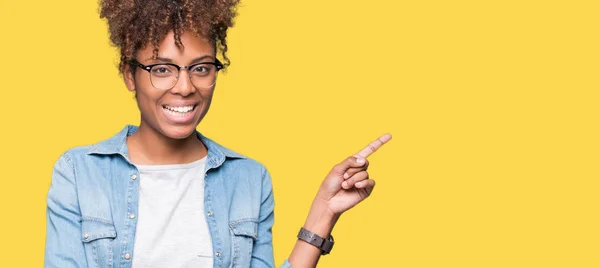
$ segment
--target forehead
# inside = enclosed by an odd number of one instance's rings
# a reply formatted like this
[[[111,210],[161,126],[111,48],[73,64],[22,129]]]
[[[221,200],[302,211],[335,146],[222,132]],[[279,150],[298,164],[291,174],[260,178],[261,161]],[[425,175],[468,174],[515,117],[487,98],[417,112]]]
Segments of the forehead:
[[[183,32],[179,37],[182,47],[177,46],[174,33],[171,31],[159,42],[158,51],[158,57],[179,60],[191,59],[206,55],[213,56],[215,55],[215,44],[206,38],[199,37],[192,33],[187,31]],[[136,52],[138,59],[149,59],[153,58],[154,46],[148,45]]]

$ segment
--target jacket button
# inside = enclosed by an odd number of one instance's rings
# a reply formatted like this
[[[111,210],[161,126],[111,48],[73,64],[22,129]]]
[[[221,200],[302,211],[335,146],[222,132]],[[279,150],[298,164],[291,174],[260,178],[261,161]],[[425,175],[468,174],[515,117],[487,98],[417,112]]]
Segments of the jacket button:
[[[132,219],[136,218],[135,217],[135,213],[134,215],[133,213],[128,216]]]
[[[89,238],[89,234],[85,233],[83,237],[86,239],[88,239]]]
[[[212,217],[212,215],[213,215],[211,211],[210,210],[207,214],[207,216]]]
[[[138,175],[134,174],[132,176],[131,174],[131,179],[134,180],[136,180],[137,176]]]
[[[216,257],[220,257],[221,256],[220,252],[216,252],[215,256],[216,254]]]
[[[124,257],[125,257],[125,259],[129,260],[131,257],[129,253],[126,253]]]

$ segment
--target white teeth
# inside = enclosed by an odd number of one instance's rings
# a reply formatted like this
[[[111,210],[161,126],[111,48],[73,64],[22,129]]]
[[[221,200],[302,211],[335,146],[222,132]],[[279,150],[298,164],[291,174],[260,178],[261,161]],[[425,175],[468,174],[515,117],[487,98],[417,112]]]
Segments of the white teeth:
[[[190,106],[174,107],[164,106],[165,111],[170,114],[176,116],[184,116],[194,109],[194,105],[192,105]]]
[[[165,106],[165,108],[171,111],[173,111],[181,113],[186,113],[192,110],[193,110],[194,106],[192,105],[188,106],[176,107],[173,107]]]

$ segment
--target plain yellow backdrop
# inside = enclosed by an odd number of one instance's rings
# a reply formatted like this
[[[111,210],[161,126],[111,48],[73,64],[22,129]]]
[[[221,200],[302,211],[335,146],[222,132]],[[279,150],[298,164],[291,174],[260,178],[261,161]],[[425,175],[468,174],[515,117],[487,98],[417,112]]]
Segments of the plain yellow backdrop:
[[[322,258],[320,267],[600,267],[600,141],[600,91],[599,1],[384,1],[301,1],[245,0],[239,9],[240,15],[229,35],[231,66],[226,75],[220,75],[212,107],[199,130],[222,144],[265,163],[272,174],[276,198],[275,257],[279,264],[288,256],[317,187],[332,166],[387,131],[395,138],[371,158],[370,174],[378,183],[372,197],[343,216],[333,232],[337,243],[331,255]],[[117,133],[126,124],[139,124],[139,114],[132,94],[126,90],[116,68],[118,56],[109,43],[105,22],[99,19],[97,1],[3,1],[0,5],[1,164],[0,199],[1,208],[0,267],[42,267],[45,235],[45,203],[53,163],[68,147],[96,143]]]

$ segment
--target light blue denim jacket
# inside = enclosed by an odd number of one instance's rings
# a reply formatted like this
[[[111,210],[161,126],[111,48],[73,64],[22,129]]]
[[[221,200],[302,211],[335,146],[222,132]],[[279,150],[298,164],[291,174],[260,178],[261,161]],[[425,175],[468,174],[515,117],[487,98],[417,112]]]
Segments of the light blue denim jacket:
[[[134,126],[128,126],[111,138],[91,146],[73,148],[64,153],[55,164],[47,200],[47,230],[45,254],[45,267],[131,267],[132,262],[138,209],[139,172],[129,159],[126,138],[138,129]],[[272,226],[274,222],[274,201],[270,176],[263,165],[223,147],[202,135],[196,133],[208,149],[205,174],[204,207],[213,247],[214,267],[274,267],[272,240]],[[287,259],[281,267],[291,267]]]

